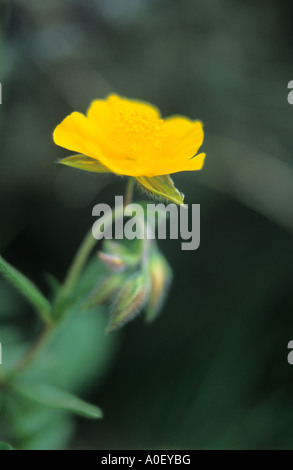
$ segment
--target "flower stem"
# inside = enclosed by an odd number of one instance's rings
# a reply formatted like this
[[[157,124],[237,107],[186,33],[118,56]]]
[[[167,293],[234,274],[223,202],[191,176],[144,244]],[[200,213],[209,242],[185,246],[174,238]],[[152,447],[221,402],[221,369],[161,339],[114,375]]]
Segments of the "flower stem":
[[[62,291],[65,298],[68,296],[74,287],[79,277],[92,250],[97,242],[97,239],[93,237],[92,230],[88,232],[76,254],[65,279]],[[130,203],[132,199],[134,184],[135,181],[133,177],[129,177],[127,184],[125,198],[124,207]],[[116,212],[112,212],[110,220],[105,221],[105,226],[112,222]]]
[[[91,252],[98,240],[93,235],[92,230],[90,230],[84,239],[73,260],[66,277],[59,298],[52,312],[52,318],[58,318],[62,316],[62,302],[67,299],[75,286]],[[0,373],[0,383],[6,384],[7,380],[14,379],[14,376],[26,369],[36,357],[40,350],[47,340],[54,328],[54,325],[48,322],[43,329],[40,334],[29,348],[23,358],[18,363],[12,371],[5,376]],[[114,217],[123,217],[124,211],[124,207],[130,203],[132,199],[134,184],[134,178],[130,177],[127,183],[124,206],[115,211],[111,211],[108,218],[105,219],[104,224],[104,229],[113,222]],[[143,258],[145,258],[147,250],[145,245]],[[59,310],[60,304],[61,302],[61,310]]]
[[[5,376],[2,368],[0,366],[0,387],[1,389],[1,385],[5,383]]]
[[[84,266],[90,253],[94,247],[97,241],[93,236],[91,229],[87,234],[82,243],[76,254],[70,267],[64,282],[63,289],[63,294],[66,298],[72,290],[75,285]]]
[[[75,286],[91,252],[95,245],[99,240],[93,236],[92,230],[90,230],[84,239],[80,247],[75,256],[65,279],[61,293],[62,299],[65,300],[67,299]],[[105,216],[104,225],[104,230],[112,223],[115,216],[123,215],[123,209],[121,206],[121,211],[112,211],[109,213],[109,217]]]
[[[129,177],[127,182],[126,189],[124,204],[124,207],[131,203],[133,194],[135,180],[133,177]]]
[[[33,361],[47,340],[53,329],[54,326],[46,325],[36,339],[31,345],[25,354],[20,360],[10,373],[7,374],[7,377],[5,377],[5,382],[14,378],[18,374],[28,367]]]
[[[92,230],[90,230],[84,239],[74,258],[66,276],[60,296],[59,300],[63,301],[67,299],[76,284],[90,254],[98,240],[93,235]],[[2,370],[0,370],[0,384],[4,384],[9,380],[13,379],[15,375],[21,372],[31,364],[49,337],[54,327],[51,318],[47,316],[46,309],[40,309],[45,325],[40,334],[32,344],[13,370],[5,376],[4,375]],[[134,184],[134,178],[130,177],[127,183],[124,206],[117,211],[111,211],[109,218],[105,220],[104,224],[105,228],[112,223],[115,216],[119,217],[123,217],[124,211],[124,207],[130,203],[132,199]],[[45,304],[45,301],[30,282],[26,280],[25,285],[30,286],[30,300],[32,297],[36,304],[35,298],[37,298],[39,304],[42,299],[42,308],[44,303],[46,307],[50,304]],[[61,317],[62,311],[58,312],[59,305],[57,301],[56,308],[53,307],[52,318],[54,317],[54,313]],[[19,282],[14,282],[18,287]],[[5,267],[3,263],[0,265]],[[19,273],[17,277],[21,277]],[[0,257],[0,262],[3,261]],[[33,291],[34,297],[31,293]],[[22,284],[21,286],[24,291]],[[13,281],[15,277],[13,276]]]

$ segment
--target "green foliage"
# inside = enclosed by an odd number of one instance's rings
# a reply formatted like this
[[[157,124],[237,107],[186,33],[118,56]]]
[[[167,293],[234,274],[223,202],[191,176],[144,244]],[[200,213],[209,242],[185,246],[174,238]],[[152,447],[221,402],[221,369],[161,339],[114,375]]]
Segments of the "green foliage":
[[[42,384],[27,386],[19,386],[15,383],[14,390],[31,400],[49,407],[55,408],[63,411],[70,412],[89,418],[102,418],[103,414],[101,409],[84,401],[73,395],[47,385]]]
[[[96,257],[87,267],[77,284],[68,304],[62,321],[53,329],[47,342],[28,366],[22,373],[17,375],[11,386],[2,389],[0,399],[0,435],[13,442],[16,448],[27,449],[58,449],[65,446],[73,431],[73,422],[67,413],[72,413],[91,418],[102,418],[102,411],[97,406],[91,405],[73,395],[72,392],[81,393],[103,377],[112,360],[115,349],[115,338],[106,336],[105,331],[107,322],[101,308],[97,307],[81,311],[80,305],[103,273],[103,267]],[[28,346],[22,341],[15,324],[2,328],[1,335],[4,339],[5,360],[4,371],[6,375],[24,354]],[[64,412],[61,415],[54,408]]]
[[[0,441],[0,450],[13,450],[12,446],[11,445],[4,442]]]
[[[88,387],[101,376],[102,376],[109,365],[115,352],[115,348],[116,338],[109,338],[105,333],[107,322],[102,307],[97,307],[82,312],[80,309],[72,307],[64,319],[60,327],[53,332],[48,342],[28,368],[21,375],[21,379],[23,383],[47,383],[57,388],[70,391],[79,392]]]
[[[26,277],[16,269],[8,263],[0,256],[0,273],[24,296],[36,309],[41,315],[45,321],[50,323],[50,310],[51,308],[49,303],[47,300],[33,283]]]
[[[147,321],[151,322],[155,319],[161,308],[169,286],[172,275],[171,269],[164,257],[160,252],[154,241],[146,239],[140,240],[136,240],[141,243],[131,243],[107,241],[105,244],[105,251],[99,252],[99,257],[104,263],[106,271],[101,279],[87,297],[82,308],[88,308],[97,305],[110,304],[110,320],[107,331],[112,332],[121,327],[133,319],[147,306]]]
[[[0,434],[13,443],[14,449],[31,450],[57,450],[65,447],[73,432],[74,428],[72,419],[68,415],[39,404],[19,394],[12,390],[3,397],[3,406],[1,414],[0,429]]]

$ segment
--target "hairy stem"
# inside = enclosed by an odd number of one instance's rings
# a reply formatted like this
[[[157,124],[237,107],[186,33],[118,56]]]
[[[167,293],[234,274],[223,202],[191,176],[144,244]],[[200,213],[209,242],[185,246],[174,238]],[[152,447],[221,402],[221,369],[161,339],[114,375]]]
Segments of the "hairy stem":
[[[125,197],[124,202],[124,207],[131,203],[133,194],[135,180],[134,177],[129,177],[127,182],[126,189]]]
[[[30,365],[38,354],[41,349],[44,345],[49,337],[49,336],[52,331],[54,327],[47,325],[41,332],[34,342],[30,346],[25,354],[20,360],[14,368],[12,372],[8,374],[9,380],[19,373],[20,373]]]
[[[89,231],[82,243],[76,254],[70,267],[64,282],[63,289],[63,294],[66,298],[72,290],[76,283],[78,279],[80,274],[83,269],[89,255],[97,242],[97,241],[93,236],[92,231]]]
[[[74,287],[81,273],[92,250],[96,244],[98,240],[94,237],[91,230],[86,236],[79,249],[70,267],[65,280],[62,291],[64,297],[66,298],[70,293]],[[125,200],[124,207],[130,203],[132,199],[134,184],[135,180],[131,177],[129,177],[126,188]],[[111,215],[108,220],[105,221],[105,225],[104,230],[106,230],[106,226],[112,223],[115,216],[123,216],[123,211],[121,207],[121,213],[119,213],[112,211]]]

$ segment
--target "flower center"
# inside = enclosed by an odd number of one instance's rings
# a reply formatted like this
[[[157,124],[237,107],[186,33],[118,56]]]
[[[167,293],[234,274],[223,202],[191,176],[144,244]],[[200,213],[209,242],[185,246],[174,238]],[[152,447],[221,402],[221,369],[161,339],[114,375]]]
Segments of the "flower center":
[[[115,119],[115,123],[113,133],[113,138],[117,144],[123,147],[134,156],[147,148],[149,151],[151,148],[158,149],[161,147],[163,134],[162,130],[163,120],[144,114],[138,113],[136,110],[128,113],[120,112]]]

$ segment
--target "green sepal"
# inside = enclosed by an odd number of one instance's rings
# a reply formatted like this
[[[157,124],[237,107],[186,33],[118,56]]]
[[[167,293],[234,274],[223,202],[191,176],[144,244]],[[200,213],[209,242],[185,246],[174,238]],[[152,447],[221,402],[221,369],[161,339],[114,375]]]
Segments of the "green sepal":
[[[137,177],[136,179],[139,184],[148,192],[155,196],[168,200],[179,205],[183,205],[184,198],[184,194],[177,189],[174,185],[174,183],[170,175],[162,175],[164,176],[144,177]]]
[[[152,251],[150,258],[149,264],[149,268],[151,283],[150,295],[146,309],[146,314],[145,318],[148,323],[153,322],[157,317],[161,310],[168,293],[171,284],[172,276],[172,271],[167,261],[161,252],[155,247]]]
[[[90,294],[81,307],[82,310],[86,310],[95,306],[98,305],[104,304],[110,301],[113,295],[118,291],[121,286],[125,282],[126,278],[124,274],[118,273],[119,274],[114,274],[104,277],[100,282],[94,289]]]
[[[97,160],[88,156],[80,154],[76,154],[69,157],[67,157],[58,161],[58,163],[71,167],[91,172],[104,173],[108,173],[111,171]]]
[[[149,295],[149,291],[150,285],[148,275],[145,271],[141,271],[134,274],[126,280],[119,291],[116,299],[113,305],[110,323],[106,331],[111,332],[124,325],[138,315],[144,307]]]

